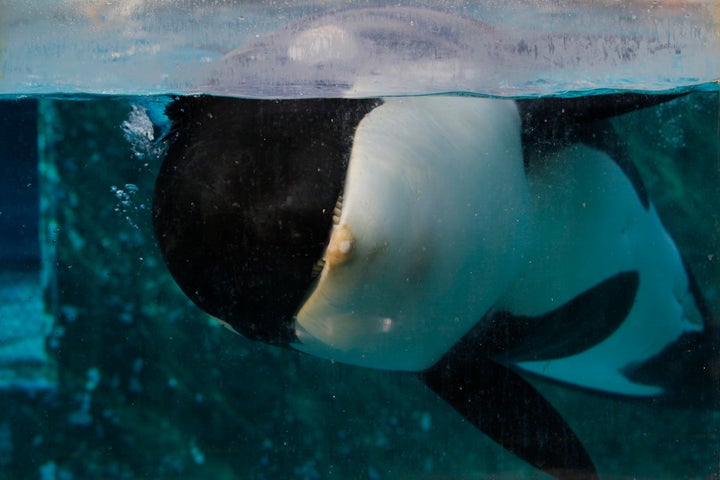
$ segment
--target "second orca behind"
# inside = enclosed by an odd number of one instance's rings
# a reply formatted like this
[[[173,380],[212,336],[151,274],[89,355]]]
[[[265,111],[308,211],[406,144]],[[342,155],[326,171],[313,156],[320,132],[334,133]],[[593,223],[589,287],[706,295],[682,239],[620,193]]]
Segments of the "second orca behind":
[[[366,367],[413,372],[483,432],[530,463],[557,477],[596,476],[595,467],[578,438],[553,406],[521,375],[536,375],[583,388],[636,397],[674,398],[678,383],[665,377],[667,363],[704,381],[708,310],[675,244],[663,226],[609,118],[665,99],[638,95],[612,95],[603,98],[520,100],[438,96],[378,99],[246,100],[203,96],[178,98],[166,110],[173,125],[166,139],[168,150],[157,180],[153,204],[154,229],[166,264],[181,289],[199,306],[244,336],[328,359]],[[679,353],[690,338],[699,342],[693,354]]]

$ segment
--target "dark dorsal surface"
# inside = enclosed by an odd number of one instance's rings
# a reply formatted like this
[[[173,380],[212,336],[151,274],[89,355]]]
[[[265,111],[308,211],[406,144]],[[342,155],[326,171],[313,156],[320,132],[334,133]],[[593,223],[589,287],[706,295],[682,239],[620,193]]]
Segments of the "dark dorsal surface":
[[[648,194],[637,169],[630,159],[623,142],[611,123],[610,119],[617,116],[664,103],[679,97],[682,94],[670,94],[656,95],[633,93],[619,93],[600,95],[563,98],[559,97],[546,97],[535,99],[523,99],[517,101],[522,123],[522,132],[523,148],[526,161],[542,161],[551,151],[579,142],[608,153],[622,170],[631,182],[643,206],[648,210],[650,203]]]

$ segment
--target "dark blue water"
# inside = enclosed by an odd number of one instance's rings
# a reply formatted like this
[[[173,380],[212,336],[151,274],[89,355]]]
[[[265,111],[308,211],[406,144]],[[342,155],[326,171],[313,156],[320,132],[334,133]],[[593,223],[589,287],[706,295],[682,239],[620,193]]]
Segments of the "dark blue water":
[[[167,98],[97,97],[57,98],[2,99],[0,105],[0,369],[0,478],[78,479],[83,478],[254,478],[258,479],[545,478],[539,472],[486,437],[410,374],[354,368],[254,342],[219,327],[178,290],[159,254],[150,219],[153,188],[164,150],[157,140],[167,127],[157,115]],[[662,220],[696,278],[716,329],[720,322],[720,99],[713,83],[661,105],[613,118],[613,126],[621,133]],[[529,381],[549,400],[577,433],[603,478],[720,478],[720,413],[707,405],[665,405],[572,388],[533,377]],[[706,366],[715,370],[705,392],[720,396],[720,362],[716,348]],[[150,124],[138,104],[160,124]]]

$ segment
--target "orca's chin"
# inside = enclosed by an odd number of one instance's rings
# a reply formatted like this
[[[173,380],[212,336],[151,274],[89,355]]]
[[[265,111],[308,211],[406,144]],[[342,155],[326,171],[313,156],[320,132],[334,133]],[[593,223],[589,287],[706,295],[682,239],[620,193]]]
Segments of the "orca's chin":
[[[379,369],[420,371],[434,364],[479,321],[508,285],[521,266],[521,255],[526,249],[530,201],[523,165],[520,132],[520,120],[515,104],[505,100],[438,96],[409,98],[390,98],[363,118],[355,132],[340,214],[330,237],[321,274],[297,312],[298,350],[335,361]]]
[[[153,222],[156,236],[165,261],[178,285],[193,302],[246,337],[274,344],[286,345],[295,341],[294,314],[314,279],[313,272],[325,249],[333,221],[333,209],[342,191],[349,157],[349,143],[358,120],[379,103],[374,100],[353,100],[255,101],[201,96],[180,98],[169,106],[167,113],[173,123],[166,157],[157,178],[153,202]]]

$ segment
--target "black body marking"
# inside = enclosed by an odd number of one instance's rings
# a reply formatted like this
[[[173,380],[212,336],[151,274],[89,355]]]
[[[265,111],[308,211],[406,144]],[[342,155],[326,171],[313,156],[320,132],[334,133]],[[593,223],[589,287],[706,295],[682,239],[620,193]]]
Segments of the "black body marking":
[[[683,262],[688,279],[688,287],[703,322],[703,330],[696,332],[685,332],[679,338],[656,355],[644,361],[629,365],[621,372],[632,382],[662,387],[665,393],[652,399],[656,402],[687,407],[720,409],[720,370],[720,331],[711,320],[710,310],[684,256]]]
[[[656,95],[624,93],[616,94],[570,98],[551,97],[527,100],[516,100],[522,121],[522,138],[525,161],[536,161],[554,150],[579,142],[608,153],[618,165],[631,182],[644,208],[648,210],[650,205],[649,196],[637,169],[630,159],[623,143],[609,120],[613,117],[641,109],[658,105],[679,97],[682,94]]]
[[[556,359],[571,356],[582,352],[605,340],[624,322],[634,303],[639,284],[639,274],[635,270],[619,273],[603,281],[552,311],[537,317],[516,316],[504,311],[490,313],[469,333],[476,348],[482,349],[485,354],[504,362],[518,362]]]
[[[656,95],[632,93],[619,93],[615,94],[566,98],[556,97],[546,97],[534,99],[520,99],[516,101],[518,106],[523,123],[523,130],[529,134],[563,143],[572,141],[572,136],[577,125],[589,124],[602,120],[606,120],[630,112],[659,105],[677,98],[684,94],[670,94]]]
[[[677,340],[656,355],[642,362],[630,365],[621,371],[628,379],[634,382],[663,388],[664,394],[654,397],[652,402],[681,406],[685,408],[695,408],[720,410],[720,341],[720,331],[714,327],[701,332],[686,332]]]
[[[227,322],[246,337],[276,344],[286,344],[294,340],[294,314],[311,284],[313,265],[322,255],[331,229],[333,207],[343,188],[355,128],[361,119],[380,102],[376,100],[304,100],[284,101],[250,100],[202,96],[179,98],[168,107],[167,113],[173,124],[167,139],[170,146],[156,182],[153,204],[154,230],[164,258],[174,278],[189,298],[208,313]]]
[[[472,340],[463,340],[431,368],[419,374],[427,386],[447,402],[474,425],[497,443],[537,468],[560,479],[598,479],[594,465],[579,439],[555,408],[529,383],[513,370],[488,359]]]

